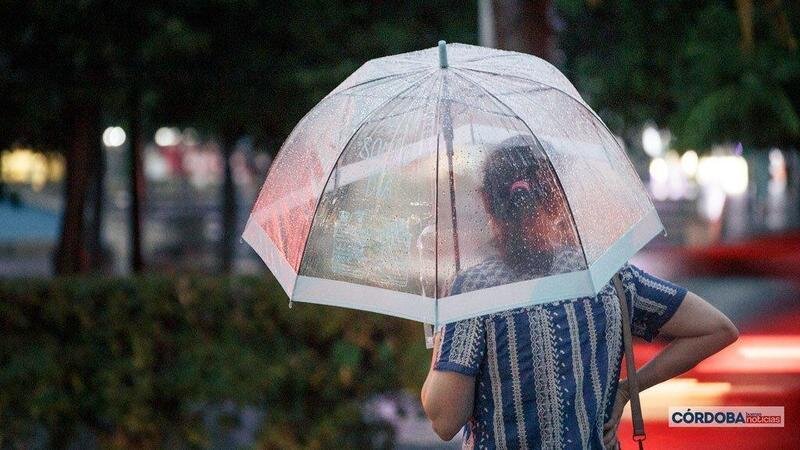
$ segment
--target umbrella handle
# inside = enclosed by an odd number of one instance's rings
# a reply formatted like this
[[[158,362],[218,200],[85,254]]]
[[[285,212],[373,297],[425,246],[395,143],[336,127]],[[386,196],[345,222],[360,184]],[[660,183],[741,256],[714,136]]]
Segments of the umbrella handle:
[[[434,337],[433,328],[432,324],[424,323],[423,324],[423,325],[425,336],[426,349],[429,349],[433,348]]]

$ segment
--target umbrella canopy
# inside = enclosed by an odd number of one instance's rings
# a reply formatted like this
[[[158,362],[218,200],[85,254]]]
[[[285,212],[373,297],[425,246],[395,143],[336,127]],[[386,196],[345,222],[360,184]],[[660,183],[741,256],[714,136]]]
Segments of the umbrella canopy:
[[[559,71],[544,60],[525,54],[461,44],[440,43],[440,47],[375,59],[364,64],[315,106],[296,126],[277,154],[242,236],[257,251],[292,300],[374,311],[437,325],[531,304],[597,294],[626,260],[664,229],[649,197],[620,143]],[[495,276],[496,283],[471,291],[467,285],[451,295],[451,284],[457,275],[493,257],[514,263],[512,276]]]

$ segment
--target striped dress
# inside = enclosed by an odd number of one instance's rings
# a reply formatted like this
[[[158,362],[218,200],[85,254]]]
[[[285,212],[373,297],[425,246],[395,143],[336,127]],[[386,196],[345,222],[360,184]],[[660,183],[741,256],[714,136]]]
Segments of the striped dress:
[[[617,388],[623,350],[621,312],[613,284],[610,280],[597,297],[584,297],[519,308],[444,325],[439,331],[443,331],[434,365],[434,370],[459,372],[477,378],[473,413],[463,431],[464,449],[602,449],[603,424],[610,415]],[[685,296],[687,289],[647,273],[627,262],[621,270],[633,335],[652,341],[661,327],[674,313]],[[451,285],[451,293],[455,294],[504,283],[511,272],[499,258],[492,257],[458,275]],[[574,262],[566,262],[567,266],[575,267]]]

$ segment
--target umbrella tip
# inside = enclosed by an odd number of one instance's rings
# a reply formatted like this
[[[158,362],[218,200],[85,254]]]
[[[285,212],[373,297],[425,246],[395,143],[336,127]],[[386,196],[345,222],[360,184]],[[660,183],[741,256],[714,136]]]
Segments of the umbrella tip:
[[[438,43],[440,68],[447,68],[448,66],[447,56],[446,41],[442,40],[441,39]]]

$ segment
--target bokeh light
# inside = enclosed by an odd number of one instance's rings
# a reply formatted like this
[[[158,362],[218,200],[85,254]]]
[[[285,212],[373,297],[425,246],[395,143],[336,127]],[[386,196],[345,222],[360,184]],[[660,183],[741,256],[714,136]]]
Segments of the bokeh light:
[[[118,147],[124,144],[126,140],[126,133],[122,128],[117,126],[109,127],[103,132],[102,138],[103,142],[106,147]]]

